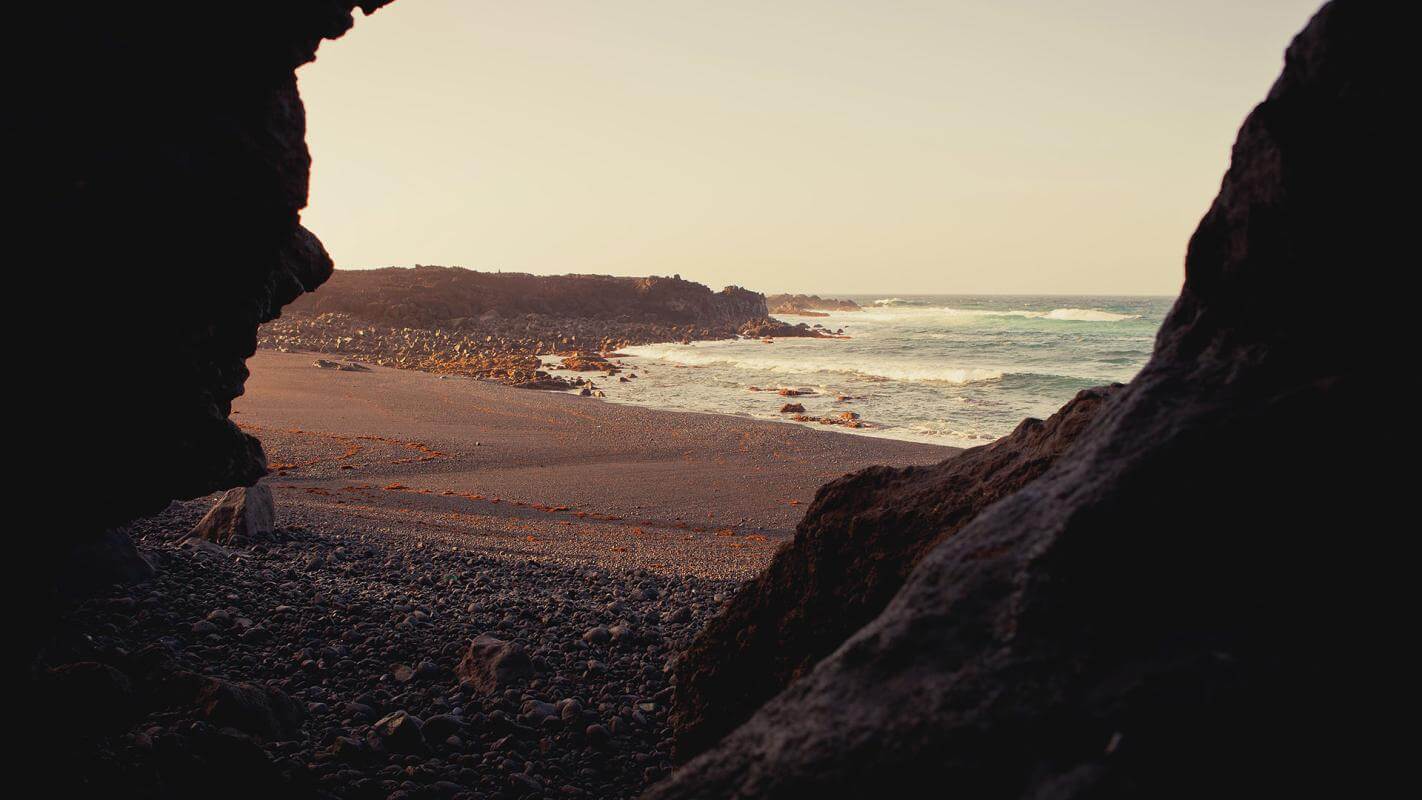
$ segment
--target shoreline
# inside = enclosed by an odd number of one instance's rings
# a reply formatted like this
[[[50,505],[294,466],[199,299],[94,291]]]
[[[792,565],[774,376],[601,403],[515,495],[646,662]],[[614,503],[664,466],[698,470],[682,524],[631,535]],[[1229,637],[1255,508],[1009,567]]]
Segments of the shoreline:
[[[811,426],[712,413],[661,410],[623,403],[597,403],[573,394],[519,389],[487,381],[377,366],[350,372],[315,368],[316,354],[259,350],[251,359],[247,392],[234,403],[233,422],[264,441],[280,520],[319,531],[334,526],[379,532],[404,531],[455,538],[489,553],[740,580],[758,571],[793,530],[821,484],[871,465],[933,464],[958,454],[959,448],[864,436],[848,436]]]

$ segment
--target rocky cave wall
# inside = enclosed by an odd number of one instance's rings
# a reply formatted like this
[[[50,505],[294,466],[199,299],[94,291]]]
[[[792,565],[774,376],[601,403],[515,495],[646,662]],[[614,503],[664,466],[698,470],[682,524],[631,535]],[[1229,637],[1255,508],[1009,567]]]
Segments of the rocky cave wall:
[[[974,519],[980,511],[1039,477],[1071,446],[1121,385],[1084,390],[1047,420],[1025,419],[1010,435],[929,466],[873,467],[823,485],[789,545],[778,551],[769,567],[742,587],[719,615],[712,619],[677,660],[672,722],[675,730],[675,757],[682,762],[714,744],[884,609],[925,554]]]
[[[66,510],[65,536],[48,537],[55,548],[89,540],[101,532],[179,499],[257,480],[267,468],[261,445],[228,420],[231,401],[242,392],[258,324],[330,276],[332,265],[319,241],[299,224],[299,210],[306,204],[310,161],[305,143],[305,120],[293,70],[314,58],[318,44],[351,28],[354,7],[369,13],[388,0],[260,0],[233,4],[177,3],[99,4],[77,9],[55,3],[39,9],[31,35],[57,35],[63,43],[44,54],[26,83],[38,90],[21,123],[34,133],[35,151],[25,153],[47,170],[38,208],[50,248],[45,264],[60,263],[46,292],[76,324],[89,357],[58,380],[60,399],[86,397],[98,402],[57,423],[85,475],[84,501]]]
[[[1335,426],[1376,417],[1379,392],[1369,357],[1391,342],[1374,316],[1376,293],[1408,248],[1406,223],[1390,189],[1415,145],[1403,116],[1413,88],[1403,65],[1401,6],[1365,0],[1336,0],[1322,9],[1288,48],[1283,74],[1242,126],[1219,194],[1188,244],[1185,290],[1160,331],[1154,356],[1135,380],[1104,406],[1071,448],[1037,479],[989,507],[926,554],[885,609],[733,732],[649,793],[649,798],[800,798],[941,796],[1030,798],[1366,795],[1381,793],[1391,748],[1370,719],[1395,693],[1384,652],[1401,580],[1387,564],[1388,510],[1398,498],[1377,469],[1385,444],[1369,434],[1349,435]],[[823,490],[801,532],[892,502],[867,481],[861,493]],[[929,503],[908,485],[899,491],[903,503]]]

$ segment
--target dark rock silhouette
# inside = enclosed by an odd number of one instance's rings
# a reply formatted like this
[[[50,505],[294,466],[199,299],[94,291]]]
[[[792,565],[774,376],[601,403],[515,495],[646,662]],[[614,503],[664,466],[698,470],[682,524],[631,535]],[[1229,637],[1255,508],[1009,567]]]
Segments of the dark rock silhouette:
[[[17,296],[62,316],[45,380],[40,427],[59,434],[54,468],[44,471],[66,487],[62,521],[16,537],[31,551],[20,583],[27,610],[17,633],[19,661],[31,669],[34,687],[110,694],[95,703],[135,703],[107,671],[35,675],[36,654],[56,646],[55,616],[68,597],[151,576],[121,526],[174,500],[255,482],[268,468],[261,445],[228,420],[233,398],[241,395],[259,324],[328,277],[333,265],[316,237],[300,225],[310,164],[294,69],[314,58],[318,43],[350,29],[354,7],[371,12],[386,0],[289,0],[232,5],[165,2],[75,7],[44,3],[24,10],[18,64],[30,64],[14,114],[26,178],[33,170],[41,178],[23,191],[22,239],[44,252]],[[154,774],[114,776],[107,791],[125,794],[134,781],[164,788],[147,796],[190,797],[294,796],[280,768],[245,735],[206,724],[154,744]],[[73,753],[55,736],[33,736],[17,757],[49,780],[73,774]],[[48,720],[65,707],[48,691],[23,691],[19,711],[22,718]],[[88,711],[50,721],[76,736],[105,715]]]
[[[451,267],[419,266],[338,272],[322,289],[293,303],[281,318],[262,326],[259,340],[261,347],[337,354],[379,365],[467,376],[530,388],[567,389],[566,383],[551,381],[539,356],[580,351],[608,353],[635,344],[734,338],[744,327],[767,323],[789,327],[766,317],[765,302],[761,294],[732,286],[715,293],[703,285],[673,277],[626,278],[596,275],[535,276],[521,273],[489,273]],[[794,329],[794,335],[813,335],[808,329]]]
[[[764,295],[733,286],[716,293],[704,285],[674,277],[629,278],[597,275],[538,276],[520,273],[489,273],[454,267],[418,266],[411,269],[339,270],[320,290],[291,304],[288,314],[344,313],[373,322],[420,328],[448,326],[492,313],[504,318],[532,314],[558,318],[616,320],[730,329],[767,317]]]
[[[302,707],[278,688],[208,677],[202,682],[196,698],[199,716],[215,725],[235,729],[247,734],[267,739],[290,738],[299,733],[299,726],[305,715]]]
[[[793,294],[775,294],[766,296],[766,302],[772,314],[776,313],[806,315],[825,315],[819,312],[850,312],[863,310],[855,301],[846,299],[822,298],[817,295]]]
[[[1189,243],[1184,291],[1162,328],[1151,362],[1044,475],[991,506],[925,555],[885,610],[718,744],[649,792],[649,798],[800,798],[941,796],[1030,798],[1363,795],[1381,792],[1390,746],[1359,731],[1381,732],[1369,716],[1398,694],[1383,648],[1395,629],[1382,618],[1401,606],[1388,554],[1372,547],[1393,494],[1378,487],[1379,443],[1324,430],[1331,420],[1364,419],[1377,402],[1377,373],[1365,362],[1380,344],[1373,296],[1389,265],[1410,249],[1390,184],[1415,144],[1403,119],[1413,87],[1401,63],[1402,7],[1360,0],[1338,0],[1322,9],[1289,48],[1283,75],[1243,125],[1219,195]],[[806,525],[812,527],[891,499],[868,492],[826,493]],[[904,489],[903,502],[930,506],[933,500]]]
[[[929,467],[873,467],[822,486],[791,543],[780,551],[767,569],[740,589],[724,611],[708,624],[678,661],[672,720],[676,735],[676,757],[682,761],[705,750],[749,717],[762,704],[805,673],[884,608],[925,553],[970,522],[978,512],[1040,476],[1075,440],[1119,386],[1085,390],[1048,420],[1025,419],[1011,435]]]
[[[64,32],[63,66],[45,70],[35,102],[26,105],[22,126],[38,143],[27,159],[46,165],[44,191],[31,199],[44,225],[55,225],[47,274],[69,276],[63,311],[105,357],[87,358],[83,368],[59,375],[56,394],[65,399],[102,394],[102,413],[74,413],[62,425],[66,437],[84,448],[93,479],[85,487],[86,501],[73,510],[62,536],[47,536],[36,579],[52,582],[63,548],[181,499],[256,481],[267,469],[260,443],[227,420],[232,399],[242,392],[259,322],[273,318],[285,303],[325,281],[333,266],[317,238],[299,224],[299,211],[306,203],[310,159],[304,142],[305,120],[293,70],[314,58],[320,40],[339,36],[352,25],[351,9],[375,10],[385,0],[307,1],[229,7],[170,3],[86,8],[80,15],[58,7],[39,9],[36,30]]]
[[[43,590],[53,593],[61,602],[86,596],[97,590],[116,584],[128,584],[143,581],[153,576],[153,567],[138,551],[124,526],[101,531],[96,535],[90,533],[72,538],[69,542],[48,543],[50,560],[39,562],[33,565],[42,574]],[[36,576],[25,575],[26,580]]]

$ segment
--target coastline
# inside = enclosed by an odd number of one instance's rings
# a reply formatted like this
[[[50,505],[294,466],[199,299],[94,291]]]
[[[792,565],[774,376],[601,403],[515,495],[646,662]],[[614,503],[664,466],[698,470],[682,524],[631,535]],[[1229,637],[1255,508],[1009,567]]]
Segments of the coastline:
[[[567,393],[531,391],[463,377],[381,367],[351,372],[315,368],[316,354],[259,350],[250,360],[246,394],[235,402],[233,421],[263,441],[273,473],[265,479],[276,493],[281,524],[299,524],[317,531],[328,525],[449,537],[488,551],[534,558],[736,579],[753,575],[791,534],[816,490],[828,480],[871,465],[933,464],[960,452],[958,448],[864,436],[847,436],[810,426],[716,414],[661,410],[619,403],[601,403]]]

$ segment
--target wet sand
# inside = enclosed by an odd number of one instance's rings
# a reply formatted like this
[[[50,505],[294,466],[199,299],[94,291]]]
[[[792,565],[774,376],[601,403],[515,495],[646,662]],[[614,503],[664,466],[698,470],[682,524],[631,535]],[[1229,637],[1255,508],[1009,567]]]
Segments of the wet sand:
[[[366,373],[316,369],[313,354],[261,351],[250,360],[246,395],[234,402],[234,421],[263,441],[274,472],[268,479],[277,496],[279,523],[320,531],[353,530],[441,540],[490,554],[722,578],[743,578],[761,567],[793,530],[818,487],[830,479],[873,464],[905,465],[935,463],[958,452],[955,448],[874,438],[731,416],[650,410],[561,393],[517,389],[467,378],[375,367]]]

